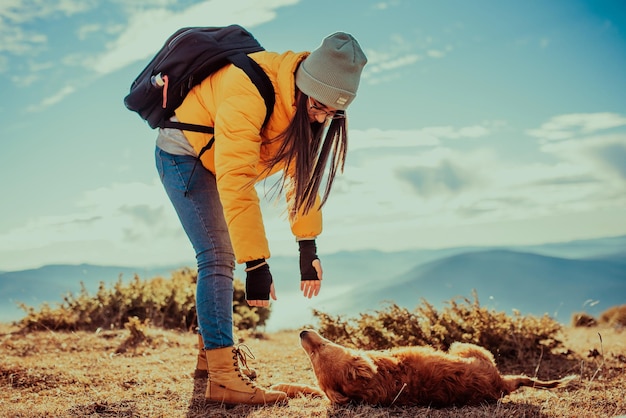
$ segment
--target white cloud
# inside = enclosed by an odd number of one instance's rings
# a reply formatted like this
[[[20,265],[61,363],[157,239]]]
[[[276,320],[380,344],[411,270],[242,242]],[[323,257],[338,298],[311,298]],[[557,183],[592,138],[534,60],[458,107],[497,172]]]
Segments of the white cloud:
[[[474,148],[456,149],[458,141],[442,141],[444,135],[454,137],[464,129],[428,127],[420,130],[381,130],[351,131],[350,144],[345,172],[336,179],[333,191],[324,211],[324,232],[318,241],[321,252],[331,252],[348,249],[375,248],[389,251],[420,247],[463,245],[495,245],[514,242],[537,243],[555,239],[556,230],[550,226],[559,225],[558,232],[565,239],[614,234],[611,224],[626,201],[622,186],[604,176],[593,178],[595,170],[590,162],[581,166],[573,154],[555,152],[556,161],[524,163],[491,147],[489,142],[477,142]],[[273,206],[264,206],[266,228],[274,254],[293,253],[293,240],[285,223],[282,201]],[[604,212],[608,218],[593,223],[590,213]],[[400,171],[408,172],[409,176],[398,175]],[[586,219],[577,225],[576,219]]]
[[[12,75],[10,79],[13,84],[20,87],[27,87],[40,80],[43,73],[55,67],[53,61],[37,62],[29,61],[27,64],[28,71],[20,72],[12,72]],[[2,71],[0,68],[0,72]]]
[[[483,124],[459,128],[448,126],[427,127],[422,129],[406,130],[383,130],[374,128],[366,130],[351,130],[350,135],[349,150],[373,148],[404,148],[434,146],[439,145],[442,139],[476,138],[489,135],[497,125],[497,122],[487,122]]]
[[[0,5],[0,18],[11,23],[20,24],[47,17],[58,14],[69,16],[89,10],[96,4],[96,0],[61,0],[57,1],[41,0],[4,0]]]
[[[16,55],[24,55],[33,51],[41,49],[46,44],[48,39],[45,35],[31,31],[26,31],[19,27],[1,25],[0,28],[0,35],[3,41],[0,44],[0,52],[9,53]]]
[[[157,185],[152,186],[140,184],[120,184],[85,192],[74,205],[67,209],[68,213],[61,215],[47,215],[33,220],[22,226],[9,231],[0,238],[0,250],[27,248],[36,236],[37,245],[47,245],[57,242],[90,239],[109,239],[116,241],[122,238],[120,225],[129,225],[132,220],[130,216],[124,221],[121,208],[141,204],[150,204],[155,206],[164,203],[161,199],[154,198],[158,190]],[[113,220],[116,227],[110,228]]]
[[[368,58],[368,63],[364,70],[364,75],[375,74],[395,69],[409,65],[418,61],[422,58],[414,52],[415,47],[404,38],[396,34],[390,36],[388,47],[383,50],[366,49],[366,54]]]
[[[487,244],[508,239],[504,231],[514,231],[511,241],[523,236],[529,243],[548,238],[548,219],[591,219],[585,214],[599,211],[612,213],[595,232],[606,235],[618,210],[626,206],[626,166],[612,150],[626,152],[626,134],[592,135],[564,141],[539,144],[539,150],[552,158],[529,162],[521,161],[501,148],[491,148],[492,140],[498,136],[497,123],[487,122],[459,128],[437,126],[413,130],[354,130],[350,132],[350,144],[345,172],[336,179],[335,187],[324,211],[325,229],[320,242],[325,252],[345,249],[376,248],[390,250],[434,245]],[[15,262],[7,254],[22,254],[20,263],[31,260],[23,254],[33,253],[33,248],[44,248],[59,262],[79,259],[84,262],[140,264],[163,264],[193,259],[193,251],[160,184],[133,183],[113,185],[86,192],[61,215],[44,216],[0,235],[0,265],[13,266]],[[264,219],[273,254],[293,254],[294,243],[285,214],[284,198],[269,202],[263,199]],[[568,238],[593,232],[596,224],[587,224],[565,229]],[[541,233],[533,235],[516,225],[542,225]],[[472,146],[459,142],[458,138],[472,138]],[[489,228],[495,224],[502,225],[498,232]],[[607,126],[607,124],[590,123],[584,126]],[[262,197],[265,192],[261,183],[258,190]],[[73,251],[65,255],[60,249]]]
[[[441,58],[445,56],[445,51],[444,51],[432,49],[427,51],[428,56],[432,58]]]
[[[123,31],[109,46],[106,52],[89,61],[87,65],[93,70],[102,74],[110,73],[140,59],[144,59],[154,54],[162,45],[169,35],[181,27],[192,26],[220,26],[237,22],[245,27],[252,27],[272,20],[275,16],[275,9],[285,6],[295,4],[299,0],[273,0],[260,2],[253,0],[212,0],[196,4],[180,12],[173,12],[165,8],[156,8],[136,11],[129,17],[128,22]]]
[[[563,160],[570,162],[580,174],[584,174],[602,181],[606,184],[614,183],[616,187],[626,188],[626,151],[626,133],[617,133],[604,135],[594,135],[557,142],[549,142],[542,145],[541,150]]]
[[[86,192],[72,205],[67,208],[67,213],[62,215],[45,215],[0,235],[0,265],[6,266],[14,264],[15,260],[5,259],[5,255],[20,253],[24,259],[30,261],[31,257],[23,254],[32,253],[33,248],[72,248],[73,253],[69,254],[52,251],[53,256],[57,257],[56,262],[76,262],[76,260],[109,264],[126,263],[132,265],[143,264],[160,264],[175,260],[193,259],[193,255],[173,209],[164,192],[161,184],[127,183],[129,184],[116,184]]]
[[[490,128],[485,126],[480,125],[471,126],[465,127],[458,129],[451,127],[429,127],[424,129],[423,132],[429,135],[432,135],[441,138],[455,139],[460,138],[476,138],[488,135],[490,132]]]
[[[397,78],[398,73],[396,70],[410,66],[424,59],[424,57],[436,59],[440,59],[446,56],[453,48],[449,45],[438,48],[432,45],[434,42],[432,37],[426,37],[420,41],[410,40],[396,33],[390,35],[383,49],[366,49],[366,54],[368,58],[368,63],[364,70],[363,77],[369,84],[379,84],[389,82]]]
[[[626,126],[626,117],[616,113],[602,112],[604,113],[587,113],[567,114],[556,116],[536,129],[528,130],[526,134],[547,141],[563,140],[584,134],[590,134],[602,130]]]
[[[395,69],[413,64],[419,60],[420,56],[416,54],[408,54],[403,56],[390,58],[389,60],[381,60],[376,63],[372,63],[368,61],[367,72],[374,74]]]
[[[63,0],[59,1],[39,0],[4,0],[0,5],[0,40],[0,52],[6,52],[18,55],[23,55],[39,49],[48,42],[48,37],[35,29],[25,30],[19,25],[32,22],[38,19],[45,19],[55,15],[69,16],[87,11],[93,7],[95,0]]]
[[[490,146],[491,142],[479,138],[472,149],[455,147],[458,142],[443,140],[464,137],[480,138],[487,135],[497,138],[498,131],[493,129],[500,123],[488,123],[465,128],[431,127],[409,131],[351,131],[349,152],[345,173],[338,179],[326,213],[327,229],[335,228],[343,232],[334,235],[342,235],[367,239],[367,231],[372,234],[371,247],[382,240],[383,231],[389,230],[389,248],[396,248],[399,242],[405,242],[418,231],[486,224],[497,222],[529,223],[552,217],[572,217],[595,211],[612,210],[626,205],[624,186],[626,179],[626,162],[619,164],[619,156],[610,158],[617,150],[626,154],[626,135],[614,135],[605,137],[587,136],[582,140],[543,144],[540,150],[551,155],[551,159],[530,163],[518,160],[515,155],[506,155]],[[601,118],[577,118],[590,130],[613,125],[615,123],[600,123]],[[584,229],[582,225],[571,232]],[[449,241],[438,236],[439,241]]]
[[[44,98],[38,105],[29,107],[26,111],[32,112],[36,112],[53,105],[59,102],[69,95],[75,92],[75,88],[69,85],[64,87],[56,93],[54,95]]]
[[[92,23],[88,24],[85,24],[78,28],[77,33],[78,39],[83,40],[87,39],[91,34],[99,32],[102,30],[102,25],[97,23]]]
[[[39,79],[39,75],[37,74],[32,73],[28,74],[23,74],[15,75],[11,76],[11,82],[18,86],[23,87],[29,86],[31,85]],[[0,69],[0,73],[1,72],[5,71],[1,68]]]
[[[415,147],[426,146],[435,146],[440,142],[435,136],[427,134],[422,130],[383,130],[374,128],[366,130],[350,130],[349,137],[349,151],[362,149]]]

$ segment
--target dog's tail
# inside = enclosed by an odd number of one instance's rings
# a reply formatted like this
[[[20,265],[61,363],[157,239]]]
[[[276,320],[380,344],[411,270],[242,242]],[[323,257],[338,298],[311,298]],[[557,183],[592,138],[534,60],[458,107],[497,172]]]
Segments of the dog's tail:
[[[565,386],[579,377],[576,375],[570,375],[560,379],[545,381],[525,376],[503,376],[503,379],[510,393],[524,386],[535,388],[547,388],[547,389]]]

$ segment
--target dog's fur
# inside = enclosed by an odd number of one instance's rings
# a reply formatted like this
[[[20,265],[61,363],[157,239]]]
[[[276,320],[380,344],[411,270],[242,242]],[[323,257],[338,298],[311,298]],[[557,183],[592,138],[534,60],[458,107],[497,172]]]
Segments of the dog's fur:
[[[454,343],[446,353],[429,347],[408,347],[385,351],[360,351],[347,348],[329,341],[311,329],[300,332],[302,346],[308,355],[321,390],[331,402],[336,404],[359,403],[384,406],[395,405],[420,405],[437,407],[471,405],[495,401],[523,386],[538,388],[553,388],[563,385],[577,376],[569,376],[559,380],[543,381],[523,376],[502,376],[497,370],[493,356],[490,352],[476,345],[464,343]],[[300,393],[321,396],[322,392],[310,386],[295,384],[277,384],[272,389],[285,391],[292,398]]]

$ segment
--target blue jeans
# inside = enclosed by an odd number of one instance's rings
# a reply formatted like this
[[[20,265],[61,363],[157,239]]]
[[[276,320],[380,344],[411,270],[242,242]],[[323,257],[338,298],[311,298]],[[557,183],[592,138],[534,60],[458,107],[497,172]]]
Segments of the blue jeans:
[[[233,282],[235,263],[235,257],[217,189],[215,176],[198,162],[194,171],[195,157],[169,154],[157,147],[155,153],[157,169],[165,189],[177,213],[181,223],[196,253],[198,273],[196,295],[196,307],[200,331],[206,348],[211,349],[233,346]],[[187,197],[184,190],[188,190]]]

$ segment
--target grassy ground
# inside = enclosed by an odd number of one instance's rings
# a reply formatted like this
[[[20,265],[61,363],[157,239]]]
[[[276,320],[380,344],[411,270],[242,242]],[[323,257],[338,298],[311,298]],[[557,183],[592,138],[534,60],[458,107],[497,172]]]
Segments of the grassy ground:
[[[191,373],[195,367],[196,335],[149,328],[148,339],[135,347],[124,347],[129,331],[74,332],[49,332],[17,333],[8,325],[0,325],[0,417],[260,417],[264,418],[287,417],[436,417],[613,417],[626,413],[626,332],[612,329],[592,328],[567,328],[563,337],[570,354],[559,364],[548,363],[540,355],[533,364],[507,365],[507,372],[554,377],[575,373],[582,377],[566,388],[551,390],[522,389],[495,404],[472,407],[439,409],[419,408],[377,408],[366,406],[333,407],[326,399],[299,398],[290,400],[286,406],[255,407],[239,406],[229,409],[203,402],[206,380],[192,378]],[[315,384],[315,378],[299,342],[297,330],[266,334],[263,338],[247,338],[243,341],[257,357],[249,363],[258,371],[258,383],[266,386],[279,382],[295,382]]]

